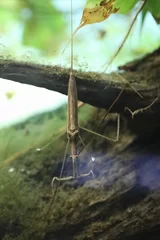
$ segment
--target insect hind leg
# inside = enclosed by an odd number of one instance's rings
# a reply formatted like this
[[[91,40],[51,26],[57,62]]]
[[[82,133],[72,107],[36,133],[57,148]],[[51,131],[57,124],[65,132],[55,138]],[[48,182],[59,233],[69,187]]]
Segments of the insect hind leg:
[[[117,125],[116,138],[111,138],[98,133],[83,127],[81,127],[79,128],[85,131],[93,134],[94,135],[101,137],[105,139],[113,142],[117,142],[119,139],[120,125],[120,114],[116,113],[115,114],[117,117]]]
[[[73,176],[75,175],[71,175],[66,177],[60,177],[62,178],[58,177],[54,177],[52,180],[51,184],[52,190],[53,188],[55,181],[61,182],[73,180],[76,179],[74,180],[79,179],[80,179],[84,177],[90,177],[88,176],[94,177],[94,174],[92,170],[90,170],[86,173],[84,173],[79,175],[75,177]]]
[[[57,182],[61,182],[73,180],[80,179],[84,177],[90,177],[88,176],[94,177],[94,174],[92,169],[91,169],[86,173],[82,173],[82,174],[80,173],[79,164],[79,156],[78,154],[73,156],[72,154],[70,157],[72,160],[72,175],[64,177],[62,177],[65,163],[66,162],[66,158],[69,146],[69,142],[70,143],[68,140],[64,156],[62,165],[61,170],[60,176],[58,177],[53,177],[51,184],[52,190],[54,185],[54,184],[57,180]],[[80,135],[78,134],[80,140],[84,147],[84,145],[85,145]]]

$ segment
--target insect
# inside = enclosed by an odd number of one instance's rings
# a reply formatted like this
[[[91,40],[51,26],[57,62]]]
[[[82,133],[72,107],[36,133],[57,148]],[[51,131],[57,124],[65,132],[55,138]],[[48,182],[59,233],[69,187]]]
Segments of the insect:
[[[51,184],[53,189],[55,181],[58,182],[76,179],[89,176],[94,177],[94,173],[92,169],[89,169],[88,172],[83,173],[80,172],[79,165],[80,158],[79,157],[80,152],[84,149],[86,145],[83,141],[80,134],[79,130],[81,129],[95,135],[99,137],[103,137],[105,139],[110,141],[117,142],[119,138],[120,120],[120,115],[116,113],[117,121],[117,127],[116,138],[114,139],[102,135],[98,133],[83,127],[80,127],[78,123],[78,109],[77,88],[76,79],[74,75],[73,65],[74,47],[73,43],[74,37],[73,28],[73,24],[72,1],[74,0],[71,0],[71,20],[70,18],[71,24],[71,35],[70,40],[71,48],[70,57],[71,55],[70,70],[70,74],[68,84],[68,114],[67,133],[67,137],[68,139],[61,169],[60,176],[58,177],[53,177],[52,182]],[[72,163],[72,175],[63,177],[63,172],[67,154],[68,152],[69,147],[70,145],[70,150],[71,156],[70,156]],[[79,153],[78,150],[78,140],[82,143],[83,147],[83,148]],[[121,95],[122,91],[121,91],[117,98],[114,102],[110,108],[108,112],[110,111],[110,110]],[[43,149],[49,145],[52,141],[51,142],[42,148],[40,149],[36,149],[39,151]],[[99,125],[96,130],[97,131]],[[62,135],[64,134],[63,132]]]
[[[88,132],[114,142],[117,142],[119,137],[120,117],[118,113],[117,118],[117,134],[116,139],[113,139],[102,135],[83,127],[79,127],[78,121],[78,117],[77,90],[76,80],[74,76],[73,67],[73,38],[75,33],[73,33],[73,16],[72,18],[73,12],[72,7],[73,3],[72,0],[71,1],[71,50],[70,55],[71,53],[71,58],[70,75],[68,85],[68,117],[67,136],[68,140],[63,162],[61,170],[60,177],[54,177],[52,181],[52,187],[55,181],[63,181],[70,180],[83,177],[90,176],[94,177],[94,174],[92,169],[91,169],[86,173],[80,173],[79,166],[78,167],[79,157],[77,145],[78,140],[80,140],[85,149],[85,145],[79,133],[79,129],[82,129]],[[63,177],[62,176],[67,152],[69,147],[70,144],[71,150],[72,170],[73,174],[71,176]]]
[[[90,175],[94,175],[92,170],[91,169],[88,173],[80,174],[78,167],[79,155],[78,157],[77,142],[79,138],[83,144],[84,144],[79,134],[78,118],[78,114],[77,95],[77,89],[76,82],[73,71],[73,34],[72,36],[73,28],[72,9],[72,0],[71,1],[71,60],[70,75],[68,83],[68,117],[67,136],[68,140],[66,150],[67,153],[68,149],[70,143],[71,149],[71,154],[73,175],[66,177],[62,177],[62,176],[66,154],[66,152],[64,156],[64,159],[61,171],[60,177],[54,177],[52,181],[52,186],[55,180],[60,181],[70,180],[76,178],[82,177]]]

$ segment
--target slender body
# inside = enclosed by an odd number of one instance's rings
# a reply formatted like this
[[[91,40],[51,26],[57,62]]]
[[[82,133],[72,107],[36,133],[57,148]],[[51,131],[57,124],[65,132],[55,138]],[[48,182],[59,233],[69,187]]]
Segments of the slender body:
[[[77,96],[77,89],[75,77],[73,75],[71,71],[68,86],[68,122],[67,133],[68,139],[70,143],[71,147],[71,155],[73,166],[73,177],[75,178],[79,176],[78,167],[78,159],[77,144],[79,133],[78,119],[78,115]]]
[[[81,141],[83,144],[83,142],[79,134],[78,118],[78,114],[77,95],[77,89],[76,82],[75,78],[73,74],[73,28],[72,9],[72,0],[71,1],[71,60],[70,75],[68,83],[68,120],[67,133],[68,141],[65,153],[61,170],[60,177],[54,177],[52,181],[52,187],[55,180],[61,181],[70,180],[75,178],[84,177],[92,174],[93,176],[93,172],[91,170],[87,173],[83,174],[80,174],[79,169],[78,162],[79,162],[77,146],[78,139],[79,137]],[[64,166],[69,144],[70,144],[71,148],[71,156],[73,168],[73,174],[70,176],[66,177],[62,177]]]
[[[79,162],[77,146],[78,139],[80,139],[81,143],[85,146],[82,139],[79,134],[78,116],[77,93],[77,87],[75,78],[73,72],[73,35],[74,37],[73,30],[72,7],[72,0],[71,1],[71,59],[70,74],[68,84],[68,120],[67,133],[68,141],[65,153],[61,170],[60,177],[54,177],[52,181],[52,188],[55,180],[59,181],[63,181],[70,180],[77,178],[89,176],[94,176],[93,172],[94,171],[90,170],[86,173],[80,173],[78,164]],[[70,144],[71,150],[71,156],[73,168],[73,174],[69,176],[65,177],[62,176],[65,163],[66,157],[68,151],[68,147]],[[117,119],[118,127],[117,136],[115,140],[104,136],[101,137],[103,137],[108,140],[114,141],[118,141],[119,131],[119,116]],[[98,136],[101,136],[101,135],[97,133],[81,127],[84,130],[92,133]]]
[[[77,97],[77,88],[75,79],[72,73],[70,75],[68,86],[68,126],[67,131],[69,139],[72,136],[77,135],[78,131],[78,114]]]

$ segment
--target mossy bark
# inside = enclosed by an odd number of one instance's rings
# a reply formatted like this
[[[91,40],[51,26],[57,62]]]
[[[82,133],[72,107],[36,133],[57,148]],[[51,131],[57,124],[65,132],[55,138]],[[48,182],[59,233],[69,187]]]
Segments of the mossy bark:
[[[143,59],[139,60],[135,65],[130,64],[123,68],[127,71],[126,72],[117,74],[117,73],[106,74],[102,73],[95,73],[91,72],[87,73],[80,71],[75,71],[74,74],[76,79],[78,91],[78,96],[79,100],[92,105],[99,108],[107,108],[111,105],[118,95],[122,89],[124,89],[122,95],[112,109],[114,111],[123,113],[126,106],[133,109],[144,107],[150,104],[154,99],[157,96],[158,90],[157,82],[160,76],[160,48],[155,53],[149,55]],[[56,91],[67,95],[69,74],[70,74],[69,70],[59,67],[55,66],[43,65],[39,65],[32,63],[26,63],[18,62],[10,60],[6,60],[0,59],[0,77],[18,82],[32,85],[45,88]],[[133,87],[141,94],[143,98],[140,97],[133,88]],[[158,100],[155,105],[156,105],[160,102]]]

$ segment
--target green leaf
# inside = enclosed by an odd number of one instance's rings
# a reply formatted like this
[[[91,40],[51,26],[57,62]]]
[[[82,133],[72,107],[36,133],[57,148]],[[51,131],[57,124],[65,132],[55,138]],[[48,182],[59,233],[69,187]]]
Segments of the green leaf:
[[[152,14],[154,18],[159,19],[160,19],[160,0],[148,0],[145,5],[143,9],[143,13],[146,13],[148,11],[152,13],[150,14]]]
[[[123,14],[127,14],[135,5],[137,2],[137,0],[115,0],[115,2],[114,7],[119,8],[119,13]]]

